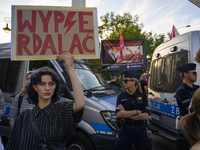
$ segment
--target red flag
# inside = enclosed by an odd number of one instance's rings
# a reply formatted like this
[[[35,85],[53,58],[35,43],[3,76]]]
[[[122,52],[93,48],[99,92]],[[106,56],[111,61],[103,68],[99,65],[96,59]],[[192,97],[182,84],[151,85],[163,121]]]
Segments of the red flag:
[[[124,47],[125,47],[123,38],[121,32],[120,34],[120,56],[123,60],[123,51]]]
[[[173,24],[173,26],[172,31],[170,36],[170,40],[175,37],[179,35],[180,35],[178,31],[177,30]]]

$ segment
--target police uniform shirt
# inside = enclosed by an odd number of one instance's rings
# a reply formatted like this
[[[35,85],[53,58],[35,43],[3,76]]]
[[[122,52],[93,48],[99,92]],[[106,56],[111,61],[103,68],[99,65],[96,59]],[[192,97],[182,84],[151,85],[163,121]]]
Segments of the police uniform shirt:
[[[121,85],[119,83],[115,82],[110,82],[109,85],[116,86],[120,87],[121,89]]]
[[[131,95],[126,91],[121,92],[118,96],[117,99],[116,108],[117,106],[116,111],[116,115],[120,110],[118,109],[118,105],[121,104],[122,104],[126,111],[132,101],[133,101],[135,102],[131,105],[130,110],[141,110],[143,114],[144,113],[150,113],[149,110],[148,106],[147,97],[144,93],[142,93],[143,99],[143,104],[139,105],[140,104],[137,104],[136,98],[139,93],[139,92],[137,89],[133,95]]]
[[[186,84],[185,83],[181,83],[183,84],[176,90],[176,99],[179,109],[179,114],[180,116],[184,116],[184,115],[188,114],[188,110],[186,109],[189,105],[192,97],[194,93],[199,87],[200,86],[194,85],[193,84],[193,88],[192,88]]]

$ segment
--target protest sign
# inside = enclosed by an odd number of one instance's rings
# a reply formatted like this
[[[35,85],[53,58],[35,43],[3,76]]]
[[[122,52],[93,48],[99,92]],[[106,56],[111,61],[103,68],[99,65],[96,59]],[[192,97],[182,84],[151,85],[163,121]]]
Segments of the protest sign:
[[[105,40],[101,41],[101,70],[105,71],[124,70],[137,70],[142,69],[147,67],[146,52],[146,46],[145,39],[132,39],[130,40],[124,40],[124,46],[122,46],[123,50],[121,49],[120,48],[120,40]]]
[[[12,6],[12,22],[11,45],[11,50],[12,48],[11,57],[12,60],[48,60],[55,59],[57,55],[61,54],[67,51],[74,55],[75,59],[95,59],[100,57],[99,50],[98,26],[97,21],[97,12],[96,8],[69,7],[40,6]]]

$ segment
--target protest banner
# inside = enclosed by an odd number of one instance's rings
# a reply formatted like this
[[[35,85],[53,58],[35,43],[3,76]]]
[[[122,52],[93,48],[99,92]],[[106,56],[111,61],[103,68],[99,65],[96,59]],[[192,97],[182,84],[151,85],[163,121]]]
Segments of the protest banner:
[[[101,64],[100,69],[103,71],[108,71],[127,70],[137,70],[142,69],[147,67],[146,50],[146,46],[145,39],[133,39],[129,40],[124,40],[124,45],[122,41],[121,44],[121,45],[120,44],[120,40],[105,40],[101,41]],[[120,47],[120,46],[121,46],[121,50]],[[123,47],[123,51],[122,49]]]
[[[57,55],[61,54],[67,51],[74,55],[74,59],[95,59],[100,57],[99,50],[98,26],[97,21],[97,8],[67,7],[43,6],[18,6],[14,5],[12,8],[12,19],[11,48],[12,50],[11,55],[11,60],[48,60],[55,59]]]

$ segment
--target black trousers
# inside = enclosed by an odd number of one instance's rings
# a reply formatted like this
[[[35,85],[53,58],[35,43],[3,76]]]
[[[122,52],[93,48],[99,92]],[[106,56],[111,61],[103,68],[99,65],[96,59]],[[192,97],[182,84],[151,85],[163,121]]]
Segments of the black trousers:
[[[122,129],[121,129],[119,133],[116,137],[114,148],[116,150],[131,150],[131,148],[132,142],[134,142],[136,150],[151,150],[151,140],[150,136],[146,131],[146,125],[141,126],[137,125],[127,125]]]

